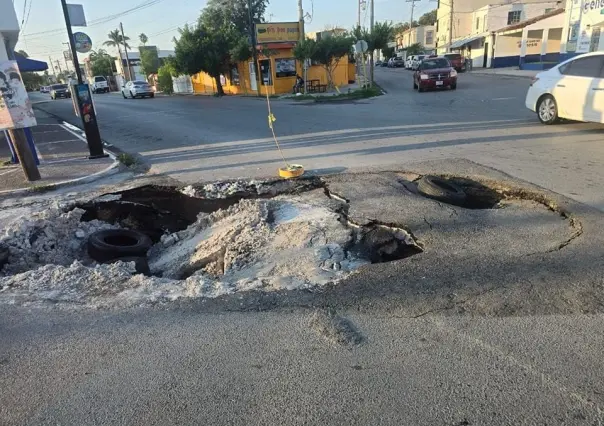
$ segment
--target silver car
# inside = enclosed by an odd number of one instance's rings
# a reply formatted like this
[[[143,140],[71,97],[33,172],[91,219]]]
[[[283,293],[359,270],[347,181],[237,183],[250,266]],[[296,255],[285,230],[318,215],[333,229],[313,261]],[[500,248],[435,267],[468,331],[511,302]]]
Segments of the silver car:
[[[153,98],[155,93],[151,87],[147,82],[143,81],[129,81],[122,87],[121,92],[124,98],[128,98],[145,97],[149,97]]]

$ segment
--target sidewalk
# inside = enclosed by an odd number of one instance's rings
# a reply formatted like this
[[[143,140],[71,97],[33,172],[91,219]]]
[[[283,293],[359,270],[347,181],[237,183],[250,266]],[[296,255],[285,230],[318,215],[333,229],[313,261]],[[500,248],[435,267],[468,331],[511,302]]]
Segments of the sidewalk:
[[[88,148],[84,138],[77,132],[73,131],[59,123],[56,119],[42,111],[35,109],[38,125],[32,130],[40,162],[39,169],[42,179],[34,182],[29,182],[25,179],[23,171],[20,165],[3,165],[5,161],[10,159],[11,155],[4,133],[0,131],[0,194],[26,189],[39,190],[67,184],[76,181],[88,181],[105,174],[116,168],[118,164],[113,156],[107,158],[92,160],[87,159]]]
[[[477,68],[467,73],[470,74],[495,75],[496,76],[509,76],[513,77],[531,79],[536,76],[539,72],[542,72],[542,70],[521,70],[516,67],[511,67],[507,68]]]

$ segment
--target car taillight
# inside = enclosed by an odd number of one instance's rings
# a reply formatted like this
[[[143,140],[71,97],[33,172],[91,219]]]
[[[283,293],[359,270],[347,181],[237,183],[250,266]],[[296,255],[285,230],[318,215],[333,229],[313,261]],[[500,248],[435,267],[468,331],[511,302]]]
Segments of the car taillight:
[[[533,77],[531,81],[530,86],[533,86],[539,79],[540,78],[534,77]]]

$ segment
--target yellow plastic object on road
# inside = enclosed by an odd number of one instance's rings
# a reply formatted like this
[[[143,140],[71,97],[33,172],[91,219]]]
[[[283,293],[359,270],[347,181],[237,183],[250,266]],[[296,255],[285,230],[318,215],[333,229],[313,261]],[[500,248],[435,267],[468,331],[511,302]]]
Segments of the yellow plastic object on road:
[[[295,178],[303,175],[304,173],[304,169],[302,165],[301,165],[290,164],[285,167],[281,167],[279,170],[279,176],[286,179]]]

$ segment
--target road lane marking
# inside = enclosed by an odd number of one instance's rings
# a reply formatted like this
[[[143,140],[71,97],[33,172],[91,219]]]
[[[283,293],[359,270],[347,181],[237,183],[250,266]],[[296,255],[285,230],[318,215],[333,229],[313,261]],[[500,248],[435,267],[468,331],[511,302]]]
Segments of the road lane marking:
[[[494,101],[511,100],[516,99],[520,99],[516,97],[503,97],[501,98],[494,98],[490,100]]]

